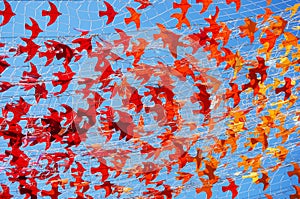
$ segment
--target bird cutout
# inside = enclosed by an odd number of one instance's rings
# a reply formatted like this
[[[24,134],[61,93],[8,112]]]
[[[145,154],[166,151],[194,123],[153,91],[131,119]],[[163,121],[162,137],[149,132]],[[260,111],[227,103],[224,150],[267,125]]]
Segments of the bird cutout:
[[[227,186],[222,186],[222,191],[224,192],[231,191],[232,195],[232,199],[234,199],[238,194],[237,188],[240,187],[234,183],[236,182],[231,178],[227,178],[227,179],[230,184]]]
[[[278,37],[279,36],[275,35],[272,31],[271,32],[269,28],[264,28],[263,30],[262,28],[262,33],[265,33],[266,35],[266,37],[264,38],[261,37],[260,39],[260,43],[264,45],[267,44],[268,44],[267,53],[271,51],[272,51],[273,47],[274,48],[276,41]]]
[[[221,27],[222,31],[220,32],[219,33],[217,37],[217,39],[222,40],[223,47],[227,44],[230,38],[230,36],[232,32],[228,27],[226,23],[222,22],[220,22]]]
[[[251,174],[242,176],[243,179],[250,178],[251,178],[253,183],[256,183],[257,182],[259,178],[259,174],[256,172],[251,172],[249,173]]]
[[[173,2],[173,8],[176,9],[181,9],[181,13],[184,15],[186,15],[189,9],[192,7],[191,4],[188,3],[188,0],[181,0],[181,2],[179,3]]]
[[[75,74],[72,70],[68,65],[65,65],[66,69],[66,71],[64,72],[60,72],[54,73],[52,74],[58,78],[58,80],[52,80],[52,83],[55,87],[59,85],[61,86],[61,90],[59,92],[55,92],[54,95],[56,96],[60,94],[61,94],[66,91]]]
[[[80,35],[81,37],[89,34],[90,32],[90,30],[87,30],[76,28],[73,29],[81,33]]]
[[[257,23],[248,18],[245,18],[244,21],[245,21],[245,25],[241,26],[239,26],[240,32],[241,30],[240,37],[243,38],[247,36],[249,37],[250,41],[250,43],[253,43],[255,34],[255,32],[259,31],[258,30],[257,26],[256,28]]]
[[[202,192],[205,192],[206,194],[206,196],[208,199],[212,197],[212,190],[211,190],[213,186],[213,181],[208,179],[200,178],[201,183],[202,181],[202,186],[198,188],[196,188],[196,193],[198,193],[198,194]]]
[[[134,56],[134,60],[133,65],[136,65],[141,59],[141,58],[144,54],[146,48],[150,43],[143,38],[138,38],[139,44],[138,44],[134,42],[132,42],[132,50],[130,51],[126,51],[126,56]],[[129,68],[128,70],[130,70]]]
[[[127,25],[132,22],[134,22],[136,25],[137,30],[139,30],[140,26],[140,20],[141,14],[135,11],[134,8],[128,7],[126,7],[129,12],[130,12],[131,16],[132,17],[126,18],[124,18],[124,20]]]
[[[177,25],[176,23],[176,29],[177,27],[180,31],[181,29],[183,24],[184,24],[188,27],[189,27],[190,29],[191,25],[187,17],[182,13],[175,13],[171,15],[171,17],[177,19],[178,21]]]
[[[75,51],[82,52],[84,50],[86,50],[89,55],[92,51],[92,37],[88,38],[79,38],[72,41],[72,43],[79,44],[80,46],[74,49],[77,50]]]
[[[169,50],[171,54],[174,58],[177,58],[177,47],[180,46],[185,47],[184,43],[180,42],[179,40],[181,36],[176,34],[169,30],[162,24],[158,24],[160,23],[156,24],[160,30],[160,33],[158,34],[153,34],[154,41],[155,40],[157,40],[161,38],[164,44],[163,45],[164,48],[168,46]]]
[[[275,35],[279,36],[283,34],[284,32],[284,30],[287,24],[287,21],[285,20],[280,16],[273,16],[273,19],[275,19],[275,21],[273,20],[268,20],[270,29],[272,30]]]
[[[208,7],[209,9],[210,4],[214,3],[213,2],[213,0],[196,0],[196,3],[202,3],[202,11],[201,9],[200,14],[205,13],[203,12],[207,11]]]
[[[294,185],[293,186],[296,192],[295,194],[290,195],[290,199],[296,199],[300,197],[300,186]]]
[[[41,46],[36,44],[37,43],[34,43],[31,39],[25,38],[21,38],[26,44],[26,46],[21,46],[23,45],[18,46],[18,48],[16,50],[16,54],[13,56],[18,56],[24,53],[27,53],[27,56],[24,62],[31,61],[29,60],[33,59],[38,52],[38,51]]]
[[[10,65],[5,59],[10,57],[6,55],[0,55],[0,75],[4,72],[6,68],[10,66]]]
[[[291,18],[295,15],[298,10],[300,6],[300,3],[296,3],[298,4],[295,4],[291,7],[286,8],[285,11],[291,11],[291,13],[290,18]]]
[[[278,126],[277,128],[279,129],[279,133],[278,131],[275,135],[276,139],[277,138],[281,137],[282,139],[281,143],[285,143],[288,139],[290,135],[296,131],[296,126],[290,129],[287,129],[282,126]]]
[[[262,177],[256,180],[255,182],[256,184],[263,183],[264,187],[263,188],[264,192],[269,186],[269,183],[270,179],[268,175],[268,172],[263,170],[261,171]]]
[[[134,0],[134,2],[137,2],[141,4],[138,8],[138,10],[145,9],[149,6],[153,5],[152,2],[151,4],[149,0]]]
[[[14,17],[16,15],[12,10],[11,5],[6,1],[8,0],[3,0],[5,8],[4,6],[4,10],[0,10],[0,15],[3,16],[3,19],[0,25],[0,26],[4,26],[4,25],[8,24],[12,17]]]
[[[115,29],[116,32],[120,35],[120,39],[118,40],[114,40],[114,43],[115,47],[119,46],[121,43],[123,46],[123,52],[124,52],[128,49],[130,41],[132,37],[133,36],[128,36],[123,30],[119,29]]]
[[[265,8],[265,13],[263,14],[258,14],[256,18],[258,19],[263,18],[263,21],[260,23],[263,24],[268,21],[270,17],[275,13],[269,8]]]
[[[59,12],[55,4],[49,1],[48,2],[50,6],[50,10],[49,11],[45,10],[42,10],[42,16],[49,16],[49,19],[50,17],[48,24],[47,22],[47,26],[49,26],[53,24],[62,13]]]
[[[107,20],[106,25],[107,25],[113,22],[115,17],[115,16],[119,13],[115,11],[112,5],[105,1],[104,2],[105,6],[106,4],[107,10],[105,11],[99,11],[99,15],[100,17],[107,16]]]
[[[238,12],[239,8],[240,10],[241,4],[240,0],[226,0],[226,4],[228,5],[232,3],[235,3],[236,5],[236,12]]]
[[[16,86],[14,85],[9,82],[3,81],[5,82],[0,82],[0,92],[4,92],[11,88],[12,87]]]
[[[226,88],[225,99],[233,98],[234,100],[234,107],[235,107],[239,104],[240,100],[240,96],[238,95],[243,91],[238,89],[238,85],[233,83],[229,83],[232,89],[231,92],[228,88],[227,90]]]
[[[293,47],[297,47],[298,43],[298,39],[299,40],[296,36],[289,32],[283,32],[285,40],[284,39],[280,45],[279,43],[279,49],[285,48],[286,49],[285,54],[286,57],[290,52],[292,48]]]
[[[32,24],[30,27],[30,25],[26,23],[25,25],[25,29],[29,30],[30,32],[31,30],[31,35],[29,39],[33,39],[37,38],[40,33],[44,31],[39,27],[39,25],[34,19],[30,17],[30,20]]]
[[[288,57],[282,57],[281,56],[280,61],[279,63],[276,63],[276,68],[281,68],[282,70],[283,71],[279,74],[282,76],[286,74],[291,67],[294,67],[294,69],[297,63],[297,61],[293,61],[291,62]]]
[[[285,94],[284,100],[286,100],[291,96],[291,92],[293,91],[291,91],[295,84],[295,81],[290,78],[286,77],[284,77],[285,83],[285,84],[283,87],[279,87],[275,89],[275,93],[278,94],[282,92],[286,93]]]
[[[298,183],[300,183],[300,168],[298,164],[294,162],[291,162],[292,166],[293,164],[294,170],[292,171],[290,171],[287,173],[289,177],[296,175],[298,178]]]
[[[176,173],[180,176],[176,176],[176,180],[182,180],[182,183],[183,185],[189,181],[192,176],[193,178],[193,174],[188,173],[184,172],[178,172]]]
[[[247,156],[242,155],[240,156],[242,160],[241,162],[238,162],[238,167],[242,167],[243,165],[244,169],[244,172],[248,170],[251,166],[252,168],[252,172],[257,172],[260,167],[261,169],[261,161],[262,155],[261,154],[257,155],[258,156],[252,158],[248,158]]]

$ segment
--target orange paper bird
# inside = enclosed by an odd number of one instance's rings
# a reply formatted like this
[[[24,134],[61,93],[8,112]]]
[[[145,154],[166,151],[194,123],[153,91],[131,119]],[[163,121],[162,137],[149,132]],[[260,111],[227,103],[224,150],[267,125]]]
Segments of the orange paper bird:
[[[140,26],[140,18],[141,14],[137,12],[132,8],[130,7],[126,7],[129,12],[130,12],[131,16],[132,17],[126,18],[124,18],[125,23],[128,24],[132,22],[134,22],[136,25],[137,30],[139,30]]]
[[[241,38],[248,36],[250,40],[250,43],[253,43],[254,39],[254,35],[258,30],[257,26],[256,28],[257,23],[253,21],[248,18],[245,18],[244,21],[245,21],[245,25],[241,26],[239,26],[240,32],[241,30],[240,37],[243,37]]]

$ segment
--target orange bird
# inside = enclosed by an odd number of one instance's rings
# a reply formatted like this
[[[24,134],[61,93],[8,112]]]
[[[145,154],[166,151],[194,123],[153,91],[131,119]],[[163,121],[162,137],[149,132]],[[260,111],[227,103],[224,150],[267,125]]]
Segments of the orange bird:
[[[115,16],[119,13],[114,10],[114,9],[108,2],[104,1],[105,5],[106,5],[107,9],[106,11],[99,11],[99,16],[102,17],[106,15],[108,19],[106,23],[106,25],[111,23],[111,21],[112,23],[115,17]]]
[[[50,18],[50,19],[47,25],[48,26],[52,25],[56,20],[57,20],[58,16],[62,15],[62,13],[60,13],[57,9],[56,5],[53,3],[49,1],[48,2],[50,6],[50,10],[49,11],[45,10],[42,10],[42,16],[49,16]]]
[[[130,12],[131,16],[132,17],[126,18],[124,20],[126,24],[128,24],[132,22],[134,22],[136,25],[138,31],[140,27],[140,18],[141,14],[136,12],[133,8],[129,7],[126,7],[129,12]]]
[[[226,4],[228,5],[232,3],[233,1],[236,5],[236,10],[237,12],[240,8],[241,4],[240,0],[226,0]]]
[[[259,14],[257,15],[257,19],[262,18],[263,18],[263,21],[261,22],[262,24],[266,22],[270,18],[272,14],[274,14],[270,8],[265,8],[265,14]]]
[[[188,11],[188,10],[191,6],[192,5],[188,3],[188,0],[181,0],[181,3],[179,3],[173,2],[173,8],[176,9],[178,8],[181,9],[182,13],[183,14],[185,15]]]
[[[196,0],[196,3],[202,3],[203,4],[202,7],[203,5],[201,12],[200,10],[200,14],[204,13],[208,8],[213,1],[211,0]]]
[[[3,20],[1,24],[0,25],[0,26],[4,26],[5,25],[9,22],[12,17],[16,15],[12,10],[11,5],[5,0],[4,0],[4,4],[5,6],[4,10],[2,10],[0,11],[0,15],[4,16],[3,17]]]

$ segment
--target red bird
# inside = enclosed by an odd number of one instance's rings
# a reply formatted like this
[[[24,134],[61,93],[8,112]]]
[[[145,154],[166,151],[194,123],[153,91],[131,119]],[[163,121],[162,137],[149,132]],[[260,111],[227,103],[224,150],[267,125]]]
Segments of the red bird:
[[[227,186],[222,186],[222,191],[224,192],[231,191],[232,193],[232,199],[234,199],[238,194],[237,188],[240,187],[234,183],[236,182],[231,178],[227,178],[227,179],[230,184]]]
[[[123,44],[123,52],[124,52],[128,49],[130,40],[131,40],[132,36],[128,36],[123,30],[115,28],[115,31],[120,35],[120,39],[118,40],[114,40],[114,43],[115,47],[120,46],[118,45]]]
[[[141,4],[138,8],[138,10],[144,9],[153,4],[148,1],[150,0],[135,0],[133,1],[137,2]]]
[[[6,55],[0,55],[0,76],[4,70],[8,67],[10,66],[10,64],[4,60],[6,59],[4,58],[10,58]]]
[[[59,92],[55,92],[54,95],[56,96],[66,91],[75,74],[69,66],[66,66],[66,70],[65,72],[61,72],[53,73],[53,75],[58,77],[58,80],[52,80],[52,83],[55,87],[59,85],[61,86],[61,90]]]
[[[13,56],[17,56],[22,54],[26,52],[28,55],[24,62],[26,62],[30,60],[35,56],[38,51],[38,49],[42,46],[40,46],[35,43],[30,39],[26,38],[20,38],[24,41],[25,41],[27,45],[25,46],[18,46],[16,54]]]
[[[106,5],[107,9],[106,11],[99,11],[99,16],[102,17],[106,15],[108,19],[106,23],[106,25],[111,23],[111,21],[112,23],[115,17],[115,16],[119,13],[114,10],[114,9],[108,2],[104,1],[105,5]]]
[[[0,83],[0,92],[3,92],[14,86],[14,85],[9,82],[3,81],[1,82]]]
[[[30,30],[32,33],[30,39],[34,39],[37,38],[40,33],[44,31],[39,27],[39,26],[37,22],[32,18],[30,16],[30,19],[32,23],[32,24],[30,27],[29,24],[26,23],[25,25],[25,29]]]
[[[279,87],[275,89],[275,93],[278,94],[282,92],[286,93],[285,94],[284,100],[287,100],[290,96],[291,95],[293,86],[294,86],[292,82],[291,78],[285,77],[284,76],[285,84],[284,86],[279,88]]]
[[[42,10],[42,16],[49,16],[50,18],[50,19],[47,25],[48,26],[52,25],[57,19],[58,17],[59,16],[63,14],[61,13],[57,10],[57,8],[54,3],[53,3],[49,1],[48,2],[50,6],[50,10],[49,11],[45,10]]]
[[[0,26],[4,26],[5,25],[9,22],[12,17],[16,15],[12,10],[11,5],[5,0],[4,1],[5,9],[0,11],[0,15],[4,16],[3,17],[3,20],[1,24],[0,25]]]

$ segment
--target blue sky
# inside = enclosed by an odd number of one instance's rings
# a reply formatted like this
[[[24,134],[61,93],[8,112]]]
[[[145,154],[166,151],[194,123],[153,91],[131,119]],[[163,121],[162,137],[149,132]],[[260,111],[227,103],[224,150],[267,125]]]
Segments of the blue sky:
[[[106,10],[103,1],[53,1],[62,14],[53,25],[47,27],[48,17],[42,17],[41,12],[49,9],[48,1],[9,1],[16,15],[6,26],[0,27],[1,41],[8,44],[1,50],[1,54],[7,54],[11,57],[7,61],[13,65],[1,74],[0,81],[18,82],[23,71],[30,71],[29,63],[24,63],[26,54],[14,58],[12,53],[7,52],[9,48],[22,44],[21,37],[29,37],[31,33],[24,28],[25,23],[30,23],[29,17],[33,17],[44,31],[34,42],[43,46],[41,50],[45,49],[43,42],[49,39],[53,39],[74,47],[71,41],[80,35],[74,28],[89,30],[103,39],[111,42],[119,38],[114,29],[118,28],[123,30],[135,40],[141,37],[150,41],[149,49],[143,56],[141,62],[154,65],[160,60],[166,65],[171,66],[174,60],[170,55],[167,48],[162,48],[161,40],[153,41],[153,35],[159,32],[156,23],[161,23],[170,30],[183,37],[189,34],[198,32],[200,28],[208,25],[203,19],[214,13],[216,4],[220,9],[220,15],[217,21],[224,21],[233,32],[233,37],[226,46],[234,52],[238,50],[245,59],[254,60],[257,55],[259,33],[255,34],[256,41],[251,45],[248,38],[240,39],[238,26],[245,24],[243,18],[248,17],[254,20],[256,15],[264,13],[266,1],[259,1],[255,3],[251,1],[242,1],[242,5],[238,13],[236,13],[234,4],[227,5],[224,1],[215,1],[204,14],[200,15],[201,5],[192,1],[192,7],[187,14],[191,24],[191,28],[183,27],[180,31],[175,28],[177,22],[174,18],[170,18],[171,14],[181,11],[172,9],[172,1],[151,1],[153,5],[144,10],[138,10],[141,14],[141,28],[137,32],[135,24],[131,23],[127,26],[124,22],[124,18],[130,16],[126,6],[136,8],[140,5],[134,1],[114,0],[109,2],[118,13],[113,23],[106,25],[106,17],[99,18],[98,10]],[[222,192],[221,187],[228,185],[226,177],[235,178],[236,184],[240,185],[238,198],[264,198],[264,193],[272,194],[276,198],[288,198],[287,196],[294,193],[292,186],[298,183],[295,176],[289,178],[285,172],[292,170],[290,162],[299,162],[299,147],[294,146],[298,139],[294,133],[284,145],[290,152],[282,167],[278,171],[268,173],[271,179],[269,188],[263,193],[262,185],[254,185],[250,179],[245,179],[232,175],[241,169],[236,167],[240,154],[245,154],[252,158],[261,152],[260,148],[248,153],[244,147],[245,135],[239,140],[237,153],[229,154],[222,160],[222,164],[229,163],[227,167],[219,167],[215,173],[222,179],[213,188],[213,198],[231,198],[231,194]],[[75,109],[88,106],[85,100],[79,100],[80,95],[75,95],[75,90],[80,88],[77,83],[78,79],[96,74],[93,70],[96,60],[89,58],[84,51],[82,60],[76,63],[72,62],[71,67],[76,74],[66,93],[58,97],[53,96],[50,92],[57,92],[59,88],[53,88],[51,82],[54,72],[63,71],[62,61],[56,60],[50,65],[45,67],[45,58],[41,59],[37,56],[31,60],[37,67],[50,93],[48,99],[43,99],[37,104],[34,99],[34,89],[25,92],[19,87],[14,87],[4,93],[0,93],[0,106],[3,107],[6,103],[18,100],[20,96],[33,105],[29,113],[32,116],[42,116],[48,114],[47,107],[51,107],[59,110],[63,110],[60,104],[64,103],[70,105]],[[214,60],[206,60],[207,53],[199,51],[194,56],[201,61],[198,67],[213,68],[209,74],[223,82],[221,90],[229,87],[227,78],[232,76],[232,71],[222,71],[224,66],[216,67]],[[297,24],[298,16],[289,19],[289,12],[284,12],[285,8],[293,5],[296,1],[273,1],[269,8],[278,15],[289,21],[286,31],[290,31],[299,36],[299,31],[293,31],[292,27]],[[275,77],[283,80],[279,70],[275,68],[275,62],[284,53],[278,49],[274,49],[271,60],[266,63],[271,67],[267,70],[269,77],[266,82],[271,83]],[[134,188],[133,197],[145,191],[145,186],[136,179],[127,179],[125,175],[116,179],[110,178],[111,181]],[[204,193],[197,195],[193,188],[201,186],[196,174],[187,184],[193,189],[186,188],[178,198],[206,198]],[[179,99],[187,99],[194,91],[189,87],[193,82],[177,80],[175,87],[176,95]],[[122,53],[123,48],[119,47],[112,50],[126,59],[113,63],[113,69],[121,68],[123,72],[131,65],[132,57],[127,57]],[[73,150],[81,154],[87,150],[86,146],[96,142],[103,144],[104,140],[98,136],[92,137]],[[166,183],[172,186],[180,186],[180,181],[174,181],[176,168],[173,168],[173,172],[167,175],[163,169],[157,180],[167,178]],[[250,132],[259,121],[253,110],[248,116],[247,126]],[[253,92],[247,94],[243,92],[240,107],[248,108],[252,101]],[[98,164],[95,160],[79,155],[75,159],[84,163],[87,169]],[[42,152],[43,144],[26,149],[28,154],[34,159]],[[198,107],[190,103],[186,108],[187,113],[182,115],[187,119],[200,122],[204,118],[200,116],[190,117],[188,112]],[[68,185],[65,191],[61,189],[62,194],[59,198],[75,197],[73,188]],[[85,175],[85,179],[93,184],[100,184],[100,178],[88,172]],[[226,128],[226,120],[211,132],[222,138],[222,133]],[[145,90],[142,85],[128,74],[129,82],[141,92]],[[274,138],[276,131],[271,131],[269,142],[270,147],[279,145],[280,140]],[[191,53],[191,49],[180,47],[178,51],[178,59],[184,58],[186,53]],[[92,188],[86,193],[102,199],[105,194],[103,190],[95,192]],[[200,141],[189,151],[193,156],[196,152],[195,147],[206,147],[208,142]],[[113,138],[114,144],[121,148],[127,148],[124,140],[118,141],[118,136]],[[236,83],[242,84],[246,81],[244,77],[248,70],[243,69]],[[267,107],[271,108],[271,103],[283,98],[283,94],[269,97],[270,101]],[[267,168],[275,160],[266,156],[262,165]],[[63,146],[54,143],[49,151],[63,151]],[[24,198],[15,192],[19,184],[15,183],[10,186],[16,198]],[[0,172],[0,183],[9,183],[4,172]],[[6,141],[0,139],[0,152],[3,153],[6,149]],[[287,117],[286,128],[296,125],[291,117]],[[41,180],[39,188],[48,190],[52,187]],[[107,100],[104,105],[120,106],[118,102]],[[290,70],[285,76],[296,78],[298,74]],[[188,172],[194,169],[194,163],[187,165],[184,171]],[[72,178],[69,171],[65,173],[60,173],[62,178]],[[290,112],[299,108],[299,101],[289,110]],[[134,162],[141,162],[144,158],[138,155]],[[147,122],[151,124],[155,121],[151,117]],[[153,84],[157,83],[157,79],[151,78]],[[216,114],[226,111],[221,108]],[[231,106],[234,102],[230,101],[226,104]],[[4,164],[7,170],[10,165]],[[124,198],[132,196],[124,194]],[[267,114],[264,110],[260,115]],[[186,135],[191,132],[182,132]],[[283,113],[288,112],[282,108]],[[109,148],[114,146],[104,145]],[[115,198],[115,194],[109,198]],[[284,38],[282,36],[278,42]]]

